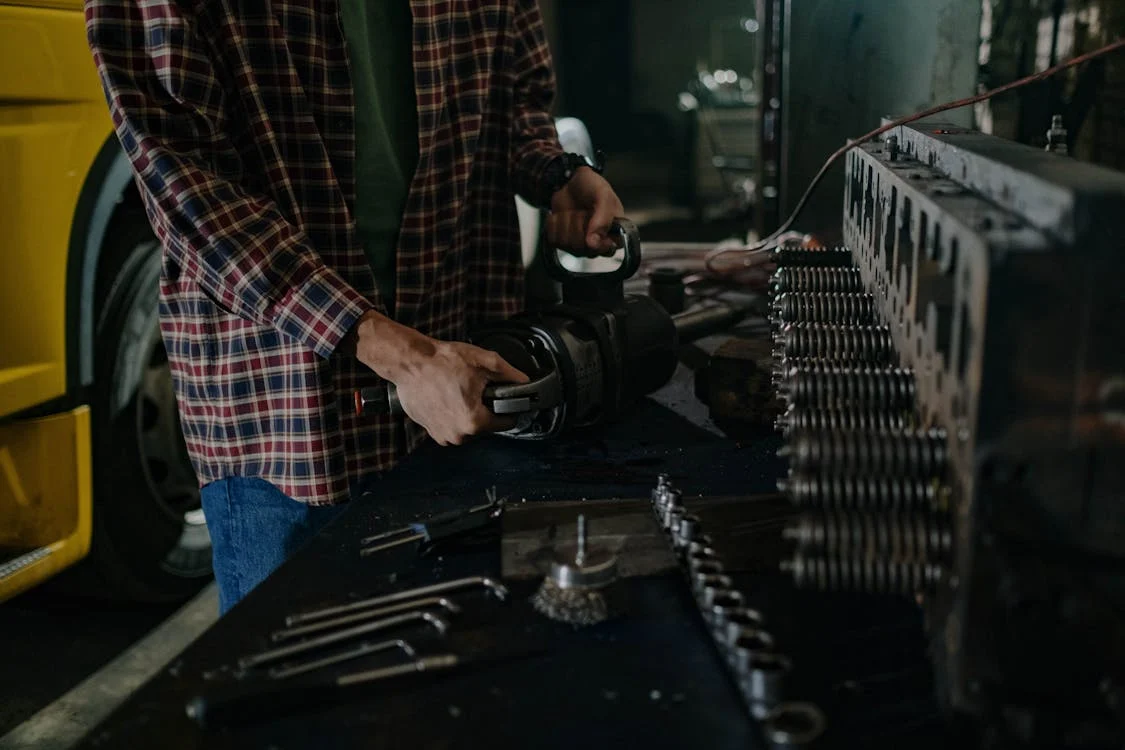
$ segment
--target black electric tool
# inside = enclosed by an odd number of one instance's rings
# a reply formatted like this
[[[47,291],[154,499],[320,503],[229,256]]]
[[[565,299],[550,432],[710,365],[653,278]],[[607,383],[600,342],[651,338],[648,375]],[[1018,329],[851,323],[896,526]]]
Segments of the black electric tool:
[[[568,429],[589,426],[611,420],[631,404],[666,385],[677,368],[677,345],[715,332],[740,320],[750,307],[718,302],[673,316],[649,295],[624,294],[624,282],[640,267],[641,253],[637,227],[627,220],[618,219],[613,228],[622,241],[624,256],[620,266],[608,272],[572,272],[563,266],[555,249],[548,252],[545,259],[550,276],[561,283],[563,303],[479,329],[471,337],[472,344],[499,353],[505,360],[531,378],[527,384],[493,384],[484,389],[484,402],[494,413],[517,416],[517,426],[501,434],[513,438],[539,440],[551,438]],[[403,413],[394,386],[365,388],[355,394],[358,414]]]

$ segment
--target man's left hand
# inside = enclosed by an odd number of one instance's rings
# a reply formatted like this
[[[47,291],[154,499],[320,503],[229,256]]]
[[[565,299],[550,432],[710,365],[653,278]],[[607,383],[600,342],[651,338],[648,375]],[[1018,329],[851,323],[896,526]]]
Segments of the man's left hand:
[[[624,207],[608,182],[590,167],[580,167],[566,185],[557,191],[552,198],[551,211],[547,218],[547,241],[551,247],[565,250],[575,255],[588,257],[612,256],[619,245],[609,230],[616,218],[624,218]]]

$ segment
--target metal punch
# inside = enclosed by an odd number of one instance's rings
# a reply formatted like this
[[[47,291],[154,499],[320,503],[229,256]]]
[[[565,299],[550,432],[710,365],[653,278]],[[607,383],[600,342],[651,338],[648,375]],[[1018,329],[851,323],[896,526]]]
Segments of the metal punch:
[[[448,629],[448,622],[430,612],[422,611],[414,611],[330,633],[297,643],[272,649],[240,658],[238,663],[240,668],[245,669],[271,662],[360,636],[400,626],[421,622],[428,623],[440,634],[444,634]]]
[[[498,581],[488,577],[474,576],[439,583],[316,610],[287,616],[285,620],[287,627],[344,614],[437,595],[479,586],[486,588],[500,600],[506,600],[509,590]]]
[[[497,498],[496,490],[494,486],[485,492],[488,502],[463,510],[458,510],[437,514],[424,521],[370,536],[361,539],[360,556],[366,556],[415,542],[429,543],[460,534],[472,531],[499,517],[504,512],[505,500]]]

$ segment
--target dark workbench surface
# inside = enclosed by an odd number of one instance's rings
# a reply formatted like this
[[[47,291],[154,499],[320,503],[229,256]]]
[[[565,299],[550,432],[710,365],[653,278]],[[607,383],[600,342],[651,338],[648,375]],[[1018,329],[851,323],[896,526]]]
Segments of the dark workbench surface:
[[[347,700],[287,711],[271,720],[223,730],[203,731],[185,716],[184,703],[195,694],[252,686],[265,678],[234,679],[229,669],[239,656],[269,648],[268,633],[283,626],[285,614],[466,575],[499,575],[499,544],[419,558],[409,546],[362,559],[357,553],[359,538],[439,511],[479,503],[491,485],[513,502],[647,497],[658,472],[670,473],[691,507],[693,496],[727,497],[726,510],[696,510],[716,528],[716,545],[749,562],[736,579],[751,604],[760,608],[797,665],[794,676],[829,714],[836,746],[854,746],[843,736],[863,737],[855,746],[901,746],[903,728],[934,731],[925,670],[916,664],[921,637],[915,612],[906,604],[802,595],[775,573],[777,518],[788,512],[775,497],[747,500],[770,491],[785,467],[774,455],[779,441],[770,434],[741,444],[719,434],[691,394],[691,373],[682,367],[672,384],[608,429],[547,444],[487,438],[457,449],[424,448],[353,503],[349,509],[86,738],[84,748],[529,747],[744,748],[762,746],[706,632],[682,577],[672,573],[633,580],[629,616],[580,630],[546,620],[527,604],[532,587],[516,584],[506,604],[469,591],[456,597],[464,607],[443,643],[403,633],[424,653],[450,651],[479,661],[445,674],[432,674],[353,691]],[[340,674],[391,661],[385,655],[341,666]],[[737,520],[722,516],[736,508]]]

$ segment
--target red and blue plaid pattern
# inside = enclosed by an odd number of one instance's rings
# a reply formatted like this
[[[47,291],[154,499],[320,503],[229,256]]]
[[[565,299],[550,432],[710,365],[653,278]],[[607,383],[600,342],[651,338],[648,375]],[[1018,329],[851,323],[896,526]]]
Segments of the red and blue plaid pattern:
[[[358,317],[369,308],[387,311],[354,233],[354,126],[347,50],[335,0],[85,0],[89,42],[121,144],[131,161],[148,216],[164,248],[160,291],[161,326],[172,369],[187,446],[201,484],[228,476],[262,477],[296,499],[316,505],[341,502],[359,476],[388,469],[426,437],[417,425],[384,417],[357,417],[351,407],[354,389],[381,384],[373,372],[337,348]],[[402,224],[397,273],[397,319],[441,340],[463,340],[473,324],[518,313],[523,300],[519,229],[513,197],[517,192],[539,207],[549,204],[543,169],[561,150],[549,111],[555,86],[543,27],[536,0],[411,0],[420,153]]]

